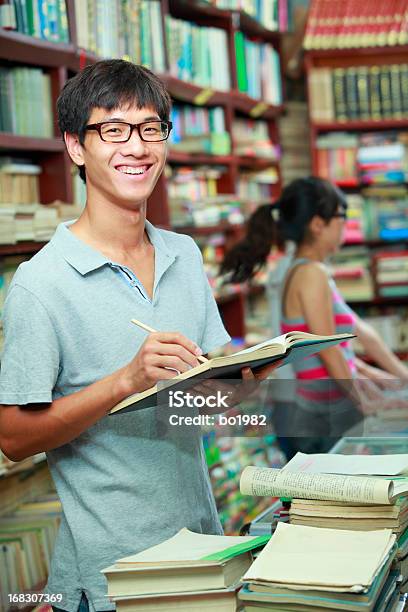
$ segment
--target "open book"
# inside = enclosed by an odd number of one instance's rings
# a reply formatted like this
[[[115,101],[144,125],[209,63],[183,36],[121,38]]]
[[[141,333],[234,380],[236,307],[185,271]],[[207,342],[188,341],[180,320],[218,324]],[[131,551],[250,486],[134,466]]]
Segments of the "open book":
[[[248,366],[255,372],[265,366],[281,361],[280,366],[299,359],[305,358],[320,351],[353,338],[352,334],[338,334],[330,336],[324,336],[294,331],[263,342],[254,346],[229,355],[210,359],[194,368],[178,375],[163,384],[160,388],[156,385],[140,393],[134,394],[123,400],[110,411],[111,414],[121,410],[126,412],[154,406],[159,404],[157,397],[158,392],[169,388],[175,391],[175,387],[184,388],[193,386],[192,379],[234,379],[241,378],[241,369]]]
[[[335,501],[347,503],[368,504],[393,504],[399,496],[408,496],[408,479],[391,480],[366,476],[356,476],[332,474],[313,474],[301,472],[292,472],[286,469],[262,468],[247,466],[241,475],[240,486],[241,493],[245,495],[283,497],[302,499]]]

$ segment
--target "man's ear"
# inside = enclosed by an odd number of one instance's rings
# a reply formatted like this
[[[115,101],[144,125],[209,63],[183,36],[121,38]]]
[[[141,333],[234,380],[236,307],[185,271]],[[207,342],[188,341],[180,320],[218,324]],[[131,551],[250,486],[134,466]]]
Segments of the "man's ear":
[[[84,165],[83,151],[83,147],[79,141],[79,138],[77,134],[73,134],[66,132],[64,134],[64,138],[67,150],[72,160],[76,165],[80,166]]]

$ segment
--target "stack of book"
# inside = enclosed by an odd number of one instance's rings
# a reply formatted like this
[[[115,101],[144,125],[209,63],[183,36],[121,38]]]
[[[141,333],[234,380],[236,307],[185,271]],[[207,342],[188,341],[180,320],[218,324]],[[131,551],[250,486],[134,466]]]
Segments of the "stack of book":
[[[392,241],[405,240],[408,238],[408,190],[406,185],[399,184],[397,185],[375,185],[365,188],[362,193],[364,200],[363,210],[365,234],[367,239],[379,239],[392,242]]]
[[[408,64],[394,64],[382,66],[357,66],[346,68],[315,67],[310,70],[309,81],[310,110],[313,121],[318,123],[374,120],[401,119],[406,115],[408,110],[406,96],[408,89]]]
[[[350,194],[346,196],[347,202],[347,218],[345,221],[343,239],[345,244],[360,244],[364,242],[366,234],[365,233],[363,210],[364,202],[363,198],[358,194]]]
[[[402,0],[391,3],[387,0],[379,0],[375,2],[367,2],[363,12],[359,3],[354,0],[344,0],[338,5],[330,0],[312,0],[304,40],[304,48],[309,49],[323,49],[352,48],[402,45],[408,43],[408,33],[406,28],[407,10],[406,3]]]
[[[264,610],[284,610],[299,611],[316,610],[336,612],[340,610],[359,611],[377,611],[392,610],[399,599],[398,572],[390,569],[396,554],[395,535],[389,530],[374,531],[357,533],[349,530],[334,530],[286,524],[280,522],[270,540],[243,577],[246,584],[239,594],[239,599],[244,602],[246,612],[260,612]]]
[[[282,104],[282,91],[279,53],[269,43],[258,43],[246,38],[242,32],[238,31],[235,34],[235,52],[237,71],[238,90],[243,93],[253,98],[262,100],[276,106]]]
[[[293,101],[289,101],[285,103],[285,114],[279,119],[279,133],[282,152],[281,161],[281,173],[283,182],[285,185],[296,179],[311,175],[310,130],[308,112],[308,107],[305,102]]]
[[[276,167],[271,167],[262,171],[241,171],[238,178],[237,191],[238,197],[240,200],[248,203],[248,212],[251,212],[257,205],[270,202],[272,198],[271,187],[277,183],[279,179],[278,171]]]
[[[58,203],[47,205],[32,203],[0,205],[0,244],[15,244],[20,241],[29,241],[44,242],[49,240],[52,236],[57,226],[60,222],[77,218],[80,214],[82,209],[71,204],[58,205]]]
[[[142,64],[160,73],[165,71],[165,56],[162,23],[161,4],[159,0],[113,0],[75,0],[75,9],[78,46],[88,50],[101,57],[117,57],[126,58],[137,64]]]
[[[66,2],[65,0],[60,0],[52,2],[38,2],[19,0],[12,2],[6,2],[2,3],[0,11],[0,27],[10,30],[15,30],[23,34],[40,38],[53,42],[69,42],[69,33]]]
[[[153,609],[157,612],[171,609],[189,612],[195,610],[202,612],[216,609],[220,612],[235,612],[237,607],[236,593],[242,576],[252,563],[252,551],[265,545],[269,537],[214,536],[194,533],[185,528],[171,538],[140,553],[120,559],[113,565],[103,570],[108,582],[108,595],[115,603],[118,612],[125,612],[137,609],[141,612]]]
[[[375,272],[378,295],[381,297],[403,297],[408,295],[408,251],[394,251],[390,252],[384,252],[376,253],[375,258]]]
[[[373,279],[370,271],[371,267],[371,258],[368,249],[365,247],[350,246],[347,250],[342,250],[333,257],[330,263],[330,270],[338,289],[345,300],[350,302],[357,301],[368,301],[373,299],[375,295],[375,291]]]
[[[21,593],[30,589],[37,591],[41,590],[48,573],[53,549],[58,530],[61,513],[61,505],[55,494],[39,497],[35,502],[23,503],[11,514],[0,517],[0,601],[3,605],[5,610],[11,606],[8,597],[8,593]]]
[[[395,132],[381,132],[361,134],[359,140],[359,147],[357,155],[358,171],[361,184],[368,185],[382,183],[404,183],[408,176],[408,159],[407,146],[408,142],[406,134],[401,133]]]
[[[42,171],[41,167],[33,163],[29,160],[7,157],[0,157],[0,207],[4,204],[23,203],[35,203],[40,201],[39,194],[39,176]]]
[[[170,74],[174,77],[202,87],[208,87],[221,91],[229,91],[231,85],[230,78],[230,69],[228,57],[228,47],[227,32],[221,28],[203,27],[187,21],[176,19],[168,15],[166,19],[166,28]]]
[[[51,95],[51,84],[50,75],[45,73],[39,68],[17,67],[0,67],[1,112],[0,117],[0,131],[8,132],[20,135],[36,137],[46,137],[51,138],[53,134],[53,119]]]
[[[228,155],[231,151],[231,143],[230,136],[225,127],[225,117],[223,107],[206,108],[187,105],[174,104],[172,108],[171,115],[173,126],[169,141],[171,150],[179,151],[187,153],[201,153],[219,155]]]
[[[238,118],[233,121],[232,134],[234,142],[234,155],[266,158],[275,161],[279,159],[280,155],[279,147],[272,142],[268,131],[268,125],[266,121]]]
[[[343,132],[333,132],[319,136],[316,140],[318,175],[334,182],[338,185],[345,187],[358,185],[357,161],[358,141],[358,137],[356,134]]]

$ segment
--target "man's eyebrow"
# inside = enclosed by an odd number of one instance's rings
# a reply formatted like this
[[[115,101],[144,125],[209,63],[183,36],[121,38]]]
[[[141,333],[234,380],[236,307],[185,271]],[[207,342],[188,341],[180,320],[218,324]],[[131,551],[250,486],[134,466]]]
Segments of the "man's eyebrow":
[[[103,117],[101,121],[102,122],[124,122],[129,123],[122,117],[113,117],[108,115],[104,117]],[[157,115],[154,115],[150,116],[144,117],[142,121],[138,122],[138,123],[150,121],[160,121],[160,117]]]

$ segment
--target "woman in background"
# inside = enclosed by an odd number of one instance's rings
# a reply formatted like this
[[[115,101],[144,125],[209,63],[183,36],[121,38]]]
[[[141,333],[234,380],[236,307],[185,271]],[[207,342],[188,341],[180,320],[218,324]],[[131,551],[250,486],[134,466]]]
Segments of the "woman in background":
[[[309,452],[327,452],[334,442],[333,436],[338,437],[361,418],[362,414],[368,413],[385,404],[384,388],[402,379],[408,381],[408,369],[389,349],[375,330],[365,322],[344,302],[325,264],[326,258],[335,253],[341,245],[347,207],[343,193],[328,181],[314,177],[295,180],[284,189],[280,198],[276,203],[259,207],[249,220],[246,238],[226,254],[221,270],[228,282],[242,282],[247,280],[265,263],[273,245],[283,248],[288,241],[295,243],[295,253],[285,277],[281,297],[281,327],[283,333],[296,330],[322,335],[349,332],[357,335],[366,355],[380,367],[371,367],[356,357],[349,341],[322,351],[318,355],[293,363],[297,381],[295,414],[288,415],[294,449]]]

